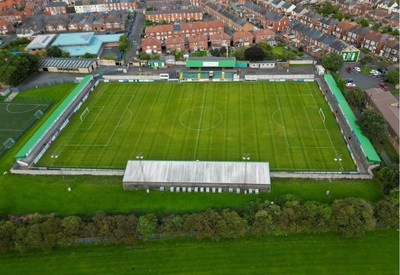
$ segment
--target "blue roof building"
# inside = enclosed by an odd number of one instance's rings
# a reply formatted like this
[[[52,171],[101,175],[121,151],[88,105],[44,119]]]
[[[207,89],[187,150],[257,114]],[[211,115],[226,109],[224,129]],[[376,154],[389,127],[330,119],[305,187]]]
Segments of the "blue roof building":
[[[70,33],[60,34],[57,38],[52,45],[60,47],[63,51],[69,52],[71,57],[77,57],[82,56],[87,53],[98,55],[101,49],[103,44],[108,43],[117,43],[123,34],[101,35],[97,35],[93,32],[84,32],[82,33]]]

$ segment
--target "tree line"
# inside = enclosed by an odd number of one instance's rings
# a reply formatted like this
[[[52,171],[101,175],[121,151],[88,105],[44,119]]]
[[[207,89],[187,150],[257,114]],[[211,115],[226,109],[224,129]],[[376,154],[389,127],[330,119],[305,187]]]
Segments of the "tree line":
[[[348,238],[361,236],[366,232],[381,228],[398,228],[399,217],[398,206],[398,193],[394,192],[394,196],[388,196],[378,202],[373,203],[357,198],[350,198],[335,200],[331,205],[313,201],[305,201],[293,195],[285,195],[275,202],[257,200],[241,208],[220,210],[210,209],[199,213],[159,215],[150,213],[138,216],[133,214],[127,215],[107,215],[103,213],[98,213],[92,217],[82,217],[76,216],[58,217],[53,214],[47,215],[35,214],[23,216],[11,216],[0,221],[0,251],[4,253],[11,251],[25,252],[32,249],[40,249],[47,253],[51,252],[54,247],[72,244],[89,243],[124,243],[130,245],[135,245],[149,238],[173,238],[178,237],[204,239],[214,241],[239,238],[245,235],[253,235],[259,237],[271,235],[281,235],[293,233],[309,233],[336,232],[342,236]]]

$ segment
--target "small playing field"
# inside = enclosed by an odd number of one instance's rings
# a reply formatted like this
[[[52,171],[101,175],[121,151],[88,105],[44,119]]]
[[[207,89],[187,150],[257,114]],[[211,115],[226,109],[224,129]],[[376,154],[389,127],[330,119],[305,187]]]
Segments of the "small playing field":
[[[52,167],[119,168],[125,168],[127,160],[135,159],[139,151],[145,160],[181,160],[242,161],[243,155],[250,156],[250,161],[268,161],[272,170],[281,171],[354,171],[355,168],[333,115],[315,83],[286,82],[286,83],[254,82],[252,83],[136,83],[132,84],[102,83],[98,86],[41,160],[38,165]],[[340,155],[341,161],[334,161]]]
[[[43,103],[38,103],[16,102],[14,103],[9,102],[5,103],[0,103],[0,152],[11,147],[18,138],[41,117],[49,106],[49,104]]]

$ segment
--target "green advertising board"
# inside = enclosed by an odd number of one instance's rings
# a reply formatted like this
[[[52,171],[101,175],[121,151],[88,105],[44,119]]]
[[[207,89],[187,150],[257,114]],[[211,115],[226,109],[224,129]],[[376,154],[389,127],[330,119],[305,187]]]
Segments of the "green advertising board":
[[[359,55],[359,51],[352,51],[350,52],[342,52],[341,55],[343,59],[344,62],[357,62],[358,60]]]

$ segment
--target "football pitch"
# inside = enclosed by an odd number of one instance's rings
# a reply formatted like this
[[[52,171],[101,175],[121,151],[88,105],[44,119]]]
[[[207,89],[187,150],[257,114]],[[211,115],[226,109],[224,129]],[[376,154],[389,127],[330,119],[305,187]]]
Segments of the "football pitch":
[[[31,126],[41,117],[46,110],[50,104],[40,103],[18,103],[14,103],[8,102],[6,103],[0,103],[0,151],[3,149],[7,149],[13,145],[10,139],[15,141]]]
[[[125,168],[127,161],[135,159],[139,152],[145,160],[173,160],[242,161],[243,155],[249,156],[251,161],[262,161],[270,163],[271,170],[280,171],[355,171],[355,167],[333,115],[315,83],[287,82],[281,83],[267,82],[244,83],[100,83],[40,161],[37,166],[58,167],[99,168]],[[334,162],[339,154],[342,161]]]

